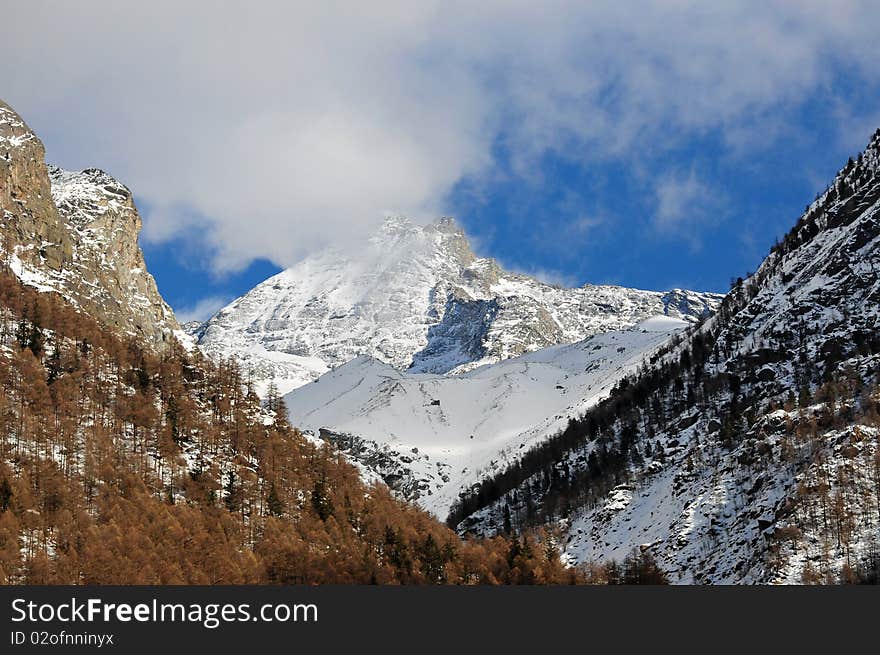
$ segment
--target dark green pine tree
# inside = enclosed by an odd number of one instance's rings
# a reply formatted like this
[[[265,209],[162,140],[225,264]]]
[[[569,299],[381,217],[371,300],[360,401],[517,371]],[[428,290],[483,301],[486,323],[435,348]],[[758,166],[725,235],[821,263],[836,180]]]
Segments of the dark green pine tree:
[[[270,485],[269,493],[267,497],[267,507],[270,514],[277,517],[281,517],[284,512],[284,505],[281,501],[277,491],[274,481]]]
[[[311,498],[312,505],[315,512],[322,521],[326,521],[329,516],[333,514],[334,508],[327,491],[327,486],[326,479],[323,474],[320,478],[316,480],[312,491]]]
[[[433,584],[439,584],[445,582],[445,568],[446,558],[451,556],[447,550],[441,551],[432,535],[429,533],[419,548],[419,558],[421,562],[421,572],[428,581]]]
[[[505,534],[511,534],[513,530],[512,525],[511,514],[510,510],[509,505],[505,503],[504,508],[503,525],[503,529]]]
[[[47,374],[47,383],[52,384],[63,373],[61,361],[61,344],[56,332],[56,334],[52,341],[52,352],[46,364]]]
[[[224,486],[225,495],[224,502],[227,508],[231,512],[237,512],[241,506],[241,491],[240,486],[236,484],[236,476],[234,471],[229,471],[227,480]]]

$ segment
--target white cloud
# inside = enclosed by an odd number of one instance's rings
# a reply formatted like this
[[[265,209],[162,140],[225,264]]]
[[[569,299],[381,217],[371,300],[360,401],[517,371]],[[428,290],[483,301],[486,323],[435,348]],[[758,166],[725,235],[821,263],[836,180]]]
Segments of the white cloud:
[[[546,284],[569,288],[581,286],[583,282],[578,280],[576,276],[557,270],[540,267],[519,267],[515,265],[510,266],[502,262],[502,266],[507,270],[533,277]]]
[[[657,232],[664,236],[683,237],[693,249],[700,246],[700,228],[707,224],[716,223],[723,218],[724,196],[719,190],[714,189],[700,178],[695,170],[691,169],[688,173],[670,173],[658,180],[655,187],[656,201],[656,208],[653,218],[653,225]]]
[[[232,270],[261,255],[287,266],[309,249],[330,241],[357,241],[388,210],[421,217],[444,213],[444,199],[458,180],[492,175],[493,145],[501,141],[512,154],[517,175],[539,176],[538,157],[550,150],[575,160],[597,163],[608,157],[660,151],[682,135],[718,129],[730,134],[760,133],[763,119],[774,122],[812,90],[826,86],[837,67],[877,83],[874,48],[880,5],[870,0],[710,3],[682,0],[655,0],[638,6],[617,2],[402,2],[343,3],[269,2],[227,5],[211,2],[102,2],[52,3],[33,0],[5,9],[6,32],[0,46],[0,89],[44,138],[51,158],[68,167],[100,166],[122,178],[148,205],[144,235],[157,241],[198,226],[214,249],[217,270]]]
[[[175,310],[175,315],[179,322],[182,324],[192,321],[204,322],[211,317],[220,309],[228,304],[232,299],[225,296],[211,296],[200,299],[193,305],[185,306]]]
[[[707,206],[713,202],[713,193],[709,186],[698,178],[695,171],[691,170],[687,175],[678,174],[668,175],[660,180],[656,185],[657,206],[654,223],[659,230],[676,230],[689,223],[693,222],[705,214]]]

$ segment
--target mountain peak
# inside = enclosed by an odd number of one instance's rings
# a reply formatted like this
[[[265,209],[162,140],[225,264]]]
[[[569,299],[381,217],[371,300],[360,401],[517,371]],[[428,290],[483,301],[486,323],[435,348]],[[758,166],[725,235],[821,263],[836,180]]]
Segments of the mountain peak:
[[[21,116],[6,103],[0,100],[0,147],[13,148],[19,148],[30,142],[36,142],[42,149],[42,146],[35,134],[25,122]]]
[[[798,230],[801,223],[815,215],[829,210],[837,203],[850,197],[868,185],[873,185],[877,175],[880,174],[880,127],[873,134],[864,150],[855,159],[850,158],[824,192],[818,195],[814,202],[810,204],[800,222],[793,229]]]
[[[262,381],[274,378],[280,391],[287,392],[358,356],[369,355],[400,370],[441,374],[456,373],[552,345],[571,343],[597,333],[630,327],[658,313],[694,322],[712,311],[722,296],[677,290],[669,293],[597,286],[568,289],[544,283],[527,275],[507,272],[492,260],[475,256],[464,232],[451,217],[442,217],[427,225],[418,225],[401,216],[388,217],[376,235],[356,253],[320,251],[263,283],[222,310],[204,325],[199,342],[207,352],[225,357],[235,356]]]
[[[875,174],[880,172],[880,128],[878,128],[873,135],[867,147],[859,156],[856,161],[856,165]]]
[[[413,221],[405,215],[387,215],[383,221],[377,232],[377,236],[398,236],[404,234],[413,234],[421,232],[434,232],[465,237],[465,233],[453,217],[447,216],[439,217],[426,224],[420,224]]]
[[[42,143],[21,117],[7,104],[0,100],[0,208],[6,229],[5,235],[10,247],[16,249],[16,260],[33,267],[43,267],[56,272],[71,262],[72,253],[70,239],[51,197],[50,186],[44,159],[45,151]]]
[[[403,215],[387,215],[384,219],[379,229],[379,234],[396,234],[411,231],[415,226],[407,216]]]
[[[84,227],[113,212],[128,219],[118,226],[126,232],[129,239],[136,243],[141,227],[141,220],[134,206],[131,192],[126,186],[102,170],[95,168],[91,168],[80,171],[69,171],[50,165],[48,169],[53,199],[57,207],[69,221],[78,227]]]
[[[464,235],[463,229],[459,226],[454,217],[448,216],[444,216],[434,220],[432,225],[439,231]]]

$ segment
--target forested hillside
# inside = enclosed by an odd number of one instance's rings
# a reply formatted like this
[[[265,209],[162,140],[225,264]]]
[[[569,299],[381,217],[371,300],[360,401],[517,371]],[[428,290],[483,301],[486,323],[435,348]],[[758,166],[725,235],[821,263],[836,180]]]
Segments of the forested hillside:
[[[40,293],[21,284],[9,271],[0,272],[0,583],[77,584],[193,583],[204,584],[275,583],[528,583],[606,581],[606,570],[577,571],[563,567],[552,538],[462,540],[423,511],[394,499],[384,485],[364,486],[356,469],[329,447],[311,442],[287,423],[283,402],[263,406],[231,363],[216,364],[177,346],[162,355],[101,326],[53,293]],[[629,561],[627,580],[612,567],[612,581],[637,581],[652,563]]]
[[[543,524],[559,525],[567,532],[566,553],[573,561],[605,560],[637,547],[654,555],[659,565],[677,582],[799,582],[876,581],[880,567],[880,305],[880,129],[864,153],[844,166],[830,187],[814,201],[754,274],[735,280],[716,314],[671,342],[637,373],[622,380],[609,398],[571,422],[564,431],[526,454],[520,461],[463,494],[447,521],[462,533],[497,534]]]

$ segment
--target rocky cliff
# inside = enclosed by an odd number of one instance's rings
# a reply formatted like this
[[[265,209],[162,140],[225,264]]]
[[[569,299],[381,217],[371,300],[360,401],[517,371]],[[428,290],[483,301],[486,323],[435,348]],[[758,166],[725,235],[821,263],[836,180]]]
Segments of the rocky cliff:
[[[53,201],[47,169],[44,159],[45,151],[42,143],[19,116],[6,104],[0,100],[0,209],[2,209],[4,246],[8,253],[14,249],[21,262],[35,268],[43,267],[58,273],[72,261],[72,246],[69,232],[64,226]]]
[[[168,344],[179,327],[171,309],[163,300],[152,277],[147,270],[137,240],[142,224],[130,191],[114,178],[96,168],[73,173],[45,165],[43,144],[21,117],[6,104],[0,101],[0,210],[2,214],[2,247],[4,263],[23,281],[42,290],[58,291],[80,308],[127,335],[136,337],[159,347]]]

